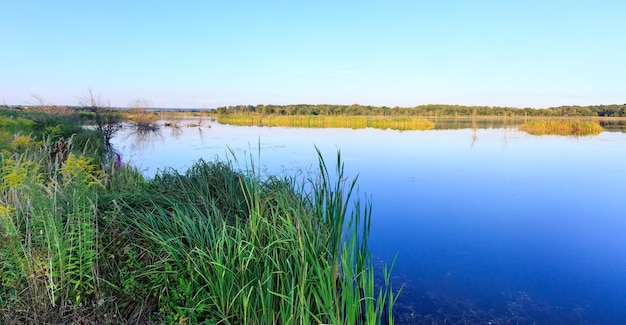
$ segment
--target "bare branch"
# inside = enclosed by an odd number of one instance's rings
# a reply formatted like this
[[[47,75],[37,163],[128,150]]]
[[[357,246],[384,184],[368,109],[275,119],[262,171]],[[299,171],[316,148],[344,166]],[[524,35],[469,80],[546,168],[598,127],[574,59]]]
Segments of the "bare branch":
[[[131,113],[129,118],[136,128],[144,130],[154,130],[158,129],[157,121],[161,118],[154,110],[152,103],[144,99],[135,99],[129,104],[130,112]]]
[[[31,95],[34,100],[35,100],[36,104],[37,104],[42,107],[48,106],[48,104],[45,100],[40,94],[34,93]]]
[[[79,96],[74,96],[79,106],[88,108],[93,111],[98,110],[107,109],[111,109],[110,101],[103,99],[100,95],[93,92],[91,88],[85,92]]]
[[[110,141],[116,132],[118,132],[122,127],[122,118],[120,114],[112,108],[109,101],[102,98],[99,94],[95,94],[91,89],[79,96],[74,97],[79,105],[90,110],[95,116],[94,121],[96,125],[96,129],[101,132],[106,146],[110,149],[111,145]]]
[[[48,103],[44,98],[44,97],[36,93],[34,93],[31,95],[35,102],[39,105],[39,109],[43,112],[50,115],[61,116],[71,116],[74,112],[73,110],[65,106],[59,106]]]

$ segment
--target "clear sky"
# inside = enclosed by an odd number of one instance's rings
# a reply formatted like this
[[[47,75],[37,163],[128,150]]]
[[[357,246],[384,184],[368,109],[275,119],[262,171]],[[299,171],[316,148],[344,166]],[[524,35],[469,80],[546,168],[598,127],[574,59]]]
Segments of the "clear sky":
[[[127,106],[135,99],[147,99],[156,107],[210,108],[241,104],[353,104],[407,107],[432,103],[524,107],[546,107],[564,105],[620,104],[626,102],[626,1],[531,0],[517,1],[448,0],[380,1],[127,1],[58,1],[0,0],[0,104],[37,104],[32,94],[37,94],[49,104],[74,105],[76,97],[91,89],[117,106]]]

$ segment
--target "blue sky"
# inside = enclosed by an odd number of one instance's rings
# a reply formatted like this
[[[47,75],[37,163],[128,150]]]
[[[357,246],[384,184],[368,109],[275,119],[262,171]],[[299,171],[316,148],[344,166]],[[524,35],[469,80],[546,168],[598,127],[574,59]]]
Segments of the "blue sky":
[[[32,94],[37,94],[49,104],[74,105],[76,97],[91,89],[117,106],[128,106],[134,99],[145,99],[160,107],[210,108],[241,104],[353,104],[407,107],[431,103],[523,107],[545,107],[565,105],[620,104],[626,101],[626,1],[533,1],[246,1],[0,1],[0,104],[37,104]]]

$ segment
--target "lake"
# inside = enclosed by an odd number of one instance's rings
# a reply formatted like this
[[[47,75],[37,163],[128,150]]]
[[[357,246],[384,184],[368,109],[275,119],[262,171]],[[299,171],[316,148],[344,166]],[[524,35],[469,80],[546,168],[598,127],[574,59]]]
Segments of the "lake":
[[[481,124],[473,130],[469,125],[423,131],[400,131],[365,129],[307,129],[228,126],[205,120],[201,127],[161,128],[158,133],[139,135],[127,127],[111,141],[124,160],[140,167],[148,177],[161,168],[170,167],[183,171],[201,157],[207,160],[236,158],[241,168],[252,165],[263,173],[301,175],[316,171],[318,147],[331,168],[339,149],[346,168],[346,175],[359,176],[359,196],[372,200],[373,208],[370,248],[375,257],[389,264],[397,254],[393,286],[405,285],[394,312],[398,324],[453,324],[457,323],[504,324],[623,324],[626,316],[626,132],[606,132],[590,137],[532,136],[506,125]]]

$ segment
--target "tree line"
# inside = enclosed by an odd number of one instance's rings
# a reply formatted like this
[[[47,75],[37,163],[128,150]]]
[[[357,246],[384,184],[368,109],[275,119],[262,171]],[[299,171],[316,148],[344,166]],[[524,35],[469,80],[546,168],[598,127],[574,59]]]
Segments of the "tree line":
[[[431,104],[412,107],[394,107],[361,105],[357,104],[349,105],[311,104],[297,104],[295,105],[241,105],[218,107],[216,112],[221,115],[226,114],[254,114],[277,115],[312,115],[335,116],[339,115],[352,116],[388,116],[393,117],[404,116],[444,117],[467,116],[545,116],[564,117],[568,116],[609,117],[626,117],[626,104],[597,105],[585,106],[562,106],[543,109],[483,106],[474,106]]]
[[[543,109],[488,106],[474,106],[435,104],[420,105],[413,107],[397,107],[362,105],[357,104],[347,105],[319,104],[267,105],[260,104],[258,105],[239,105],[218,107],[207,111],[222,115],[255,114],[288,116],[293,115],[348,116],[374,116],[407,117],[417,116],[422,117],[503,116],[521,117],[528,116],[560,117],[575,116],[598,117],[626,117],[626,104],[592,105],[586,106],[570,105],[547,108]],[[81,111],[93,112],[93,105],[87,104],[71,107],[46,105],[41,107],[48,107],[70,109]],[[188,112],[201,113],[201,109],[153,109],[155,111],[182,112]],[[14,108],[19,110],[24,107],[2,104],[0,108]],[[109,107],[114,110],[126,110],[121,108],[116,109]]]

